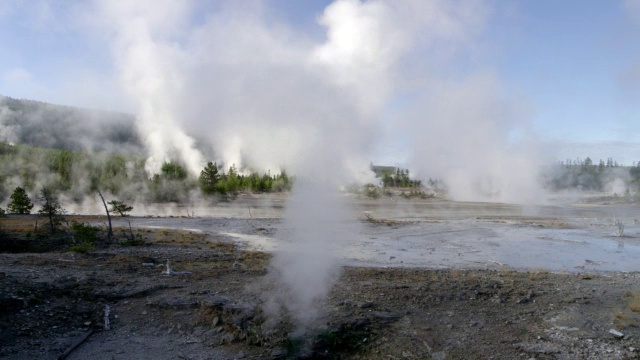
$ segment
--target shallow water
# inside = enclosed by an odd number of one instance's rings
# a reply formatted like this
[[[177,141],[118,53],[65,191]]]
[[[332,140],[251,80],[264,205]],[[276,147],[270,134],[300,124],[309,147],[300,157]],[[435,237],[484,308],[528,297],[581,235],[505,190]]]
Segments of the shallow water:
[[[358,199],[350,198],[348,202],[352,210],[352,221],[361,223],[360,230],[343,243],[337,244],[334,252],[346,265],[442,268],[497,268],[534,269],[558,271],[640,271],[640,225],[636,220],[640,215],[637,206],[620,205],[615,206],[579,205],[522,206],[507,204],[472,203],[420,200],[402,201]],[[254,202],[244,200],[240,206],[225,206],[197,212],[215,214],[214,217],[179,218],[134,218],[132,224],[137,227],[154,227],[178,229],[189,231],[200,231],[234,241],[247,248],[263,251],[287,251],[286,232],[281,221],[283,203]],[[615,236],[615,218],[625,223],[624,237]],[[366,221],[367,216],[381,221],[377,224]]]

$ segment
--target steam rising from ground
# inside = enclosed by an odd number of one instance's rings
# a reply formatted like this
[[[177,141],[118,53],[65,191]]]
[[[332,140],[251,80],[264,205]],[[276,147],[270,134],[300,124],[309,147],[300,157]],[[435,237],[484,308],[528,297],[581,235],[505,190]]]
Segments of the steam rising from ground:
[[[369,166],[373,151],[390,143],[406,143],[404,150],[410,154],[410,165],[424,177],[439,176],[447,180],[452,195],[459,200],[483,199],[519,201],[533,200],[537,194],[535,167],[538,154],[522,144],[526,136],[513,136],[513,130],[527,135],[526,112],[502,96],[499,79],[484,62],[479,37],[489,16],[489,4],[482,1],[379,0],[375,1],[337,0],[327,6],[317,20],[319,33],[308,33],[285,22],[262,1],[223,1],[213,5],[196,2],[163,0],[113,1],[94,1],[93,14],[104,14],[94,27],[108,35],[117,72],[126,93],[137,103],[138,129],[148,152],[147,171],[156,174],[164,161],[177,158],[197,175],[206,161],[216,160],[230,166],[276,170],[282,166],[300,178],[287,209],[291,246],[275,257],[274,270],[282,275],[279,283],[290,299],[284,306],[296,316],[300,326],[309,325],[315,316],[312,305],[324,298],[334,276],[331,243],[351,233],[340,225],[345,218],[340,203],[327,191],[348,180],[373,181]],[[213,146],[212,154],[202,152],[195,135]],[[383,138],[383,123],[392,131]]]
[[[375,1],[339,0],[329,4],[317,18],[317,25],[325,34],[305,32],[287,23],[268,7],[268,2],[221,2],[213,8],[188,2],[156,1],[125,2],[97,1],[97,10],[106,15],[102,29],[108,28],[118,71],[126,92],[138,102],[139,130],[149,152],[148,170],[157,172],[162,162],[177,157],[196,175],[207,160],[262,170],[283,168],[304,175],[308,167],[316,166],[307,159],[309,153],[340,149],[326,154],[336,165],[333,169],[343,178],[372,181],[368,166],[374,152],[392,143],[404,143],[401,150],[409,156],[409,166],[421,176],[445,178],[455,199],[527,202],[539,197],[536,169],[543,157],[533,147],[533,141],[523,142],[529,138],[528,110],[503,95],[499,78],[483,58],[482,32],[491,12],[490,4],[482,1]],[[203,153],[194,135],[212,145],[213,153]],[[330,149],[323,147],[327,138],[332,138]],[[382,129],[392,130],[382,135]]]
[[[527,202],[538,197],[537,165],[545,159],[530,136],[529,110],[503,93],[499,74],[491,66],[496,60],[484,29],[497,10],[491,1],[337,0],[330,3],[316,17],[316,26],[292,24],[270,0],[205,2],[160,0],[122,2],[95,0],[56,10],[60,19],[83,18],[68,28],[91,30],[97,40],[106,40],[112,54],[113,68],[125,94],[136,106],[138,134],[148,153],[147,172],[157,174],[163,161],[178,160],[196,175],[209,160],[226,166],[278,171],[281,167],[300,175],[315,165],[306,158],[312,152],[332,150],[335,175],[347,180],[373,181],[367,165],[386,148],[397,152],[381,154],[384,159],[408,158],[408,164],[392,164],[411,168],[423,180],[432,176],[446,179],[453,199]],[[12,130],[0,124],[0,137]],[[331,138],[330,150],[323,140]]]
[[[468,201],[495,201],[533,204],[544,199],[540,172],[547,154],[543,148],[530,134],[527,128],[527,111],[503,99],[499,82],[493,73],[475,75],[463,81],[450,81],[442,83],[437,87],[437,93],[429,92],[410,114],[406,116],[407,126],[414,130],[411,136],[412,155],[410,160],[413,168],[421,174],[440,177],[450,189],[450,197],[455,200]]]
[[[112,31],[114,56],[124,89],[138,104],[138,124],[140,132],[150,154],[146,164],[148,173],[159,173],[162,164],[177,157],[194,173],[200,172],[205,162],[199,151],[195,149],[195,140],[184,132],[180,124],[179,110],[174,107],[175,101],[186,94],[180,91],[182,84],[179,64],[185,61],[182,50],[171,42],[173,34],[187,12],[186,2],[162,1],[150,1],[122,2],[104,1],[98,3],[98,11],[106,16],[105,22]]]
[[[275,285],[275,290],[267,294],[265,309],[268,314],[272,316],[272,321],[280,318],[283,310],[290,314],[300,336],[306,331],[317,327],[316,321],[322,314],[323,306],[332,285],[339,275],[338,248],[350,238],[357,236],[357,229],[354,223],[348,221],[348,217],[340,198],[334,188],[310,183],[296,184],[296,189],[287,203],[285,227],[289,231],[279,234],[283,242],[281,250],[275,254],[271,266],[271,279]]]

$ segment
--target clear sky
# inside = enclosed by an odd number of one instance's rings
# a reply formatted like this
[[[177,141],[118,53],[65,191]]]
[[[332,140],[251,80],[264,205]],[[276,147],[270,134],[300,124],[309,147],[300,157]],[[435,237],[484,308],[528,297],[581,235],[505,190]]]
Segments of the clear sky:
[[[596,159],[611,157],[626,163],[640,161],[640,0],[537,0],[505,1],[478,1],[486,15],[482,33],[472,40],[478,49],[470,60],[495,73],[507,95],[518,100],[530,115],[535,133],[543,140],[557,146],[559,158],[591,157]],[[135,112],[133,104],[119,90],[111,45],[100,33],[100,13],[89,17],[86,11],[87,3],[82,1],[7,0],[0,2],[0,94],[16,98],[32,99],[61,104]],[[266,0],[262,3],[277,21],[306,34],[310,38],[323,38],[324,30],[316,21],[329,1]],[[216,11],[222,2],[197,2],[203,14]],[[452,66],[448,71],[465,73],[465,63],[458,68]],[[199,21],[198,12],[190,21]]]

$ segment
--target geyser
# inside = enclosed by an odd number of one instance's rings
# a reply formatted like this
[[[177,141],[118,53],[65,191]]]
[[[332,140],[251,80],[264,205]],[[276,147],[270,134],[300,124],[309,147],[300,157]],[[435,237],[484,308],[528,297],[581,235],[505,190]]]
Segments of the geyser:
[[[136,2],[95,1],[94,13],[103,14],[100,30],[106,30],[113,50],[115,67],[125,91],[138,105],[138,127],[149,154],[148,170],[155,173],[165,160],[179,161],[197,175],[206,161],[241,168],[278,171],[283,167],[299,179],[287,207],[285,240],[272,266],[279,275],[279,288],[282,309],[289,311],[301,328],[310,325],[318,314],[316,303],[321,303],[337,273],[332,248],[351,233],[345,212],[334,190],[351,180],[373,181],[369,166],[373,152],[388,147],[390,141],[406,143],[404,156],[410,159],[409,167],[421,177],[435,176],[447,180],[450,192],[457,200],[517,201],[525,193],[526,201],[539,198],[535,172],[540,153],[529,135],[526,107],[503,95],[500,77],[482,55],[480,46],[491,3],[482,1],[376,1],[336,0],[326,6],[312,31],[300,24],[291,24],[265,1],[205,3],[145,0]]]
[[[283,310],[288,312],[296,326],[299,335],[318,326],[316,320],[321,317],[328,292],[339,274],[340,262],[337,251],[346,240],[357,235],[356,224],[349,221],[343,202],[335,188],[326,184],[301,180],[296,185],[287,205],[284,229],[279,235],[282,242],[280,249],[274,256],[271,264],[272,278],[275,282],[275,288],[268,296],[266,309],[274,319],[280,318]]]

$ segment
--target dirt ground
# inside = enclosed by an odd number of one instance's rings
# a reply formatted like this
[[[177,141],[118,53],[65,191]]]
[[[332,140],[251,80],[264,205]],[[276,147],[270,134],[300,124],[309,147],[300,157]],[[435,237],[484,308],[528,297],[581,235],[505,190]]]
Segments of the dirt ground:
[[[73,359],[514,359],[640,359],[640,273],[557,273],[546,271],[427,269],[345,267],[324,306],[326,311],[317,327],[299,335],[289,319],[268,319],[263,310],[263,293],[268,290],[269,254],[243,250],[225,238],[210,234],[164,230],[144,231],[146,245],[130,247],[112,246],[81,254],[70,252],[63,247],[47,252],[0,253],[0,359],[58,359],[78,341],[86,337],[66,358]],[[1,219],[4,237],[26,231],[34,219],[23,217]],[[182,273],[163,275],[168,258],[173,270]],[[108,306],[109,330],[105,329],[105,310]]]

